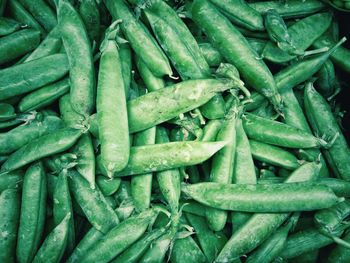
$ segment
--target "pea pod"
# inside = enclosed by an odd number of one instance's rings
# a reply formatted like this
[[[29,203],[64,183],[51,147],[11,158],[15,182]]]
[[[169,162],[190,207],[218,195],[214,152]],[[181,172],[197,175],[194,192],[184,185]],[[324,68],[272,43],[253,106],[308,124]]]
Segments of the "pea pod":
[[[0,20],[0,36],[2,37],[8,35],[17,31],[22,27],[21,23],[20,23],[15,20],[3,17],[1,17]]]
[[[315,86],[318,91],[326,98],[331,98],[338,94],[341,88],[337,77],[335,73],[334,65],[330,59],[329,58],[317,73],[316,75],[317,79],[315,83]]]
[[[208,102],[216,93],[224,91],[233,87],[236,83],[226,80],[202,79],[204,80],[192,80],[184,81],[166,88],[151,92],[132,100],[128,102],[129,131],[132,133],[146,129],[178,116],[179,114],[187,112],[196,108]]]
[[[223,60],[223,58],[219,51],[213,47],[210,43],[199,43],[199,47],[201,51],[201,52],[208,64],[208,65],[212,67],[219,66],[220,64]]]
[[[122,22],[121,27],[126,38],[137,55],[140,56],[149,69],[158,77],[165,75],[172,76],[172,71],[167,58],[154,39],[145,26],[139,21],[135,18],[123,0],[119,0],[115,1],[107,0],[106,5],[114,20],[120,19],[125,22]]]
[[[227,61],[237,67],[245,82],[269,99],[276,109],[280,110],[281,106],[281,99],[278,93],[277,88],[271,73],[263,61],[256,59],[256,54],[250,47],[248,42],[234,26],[222,15],[218,11],[215,7],[206,0],[196,0],[193,5],[192,12],[193,18],[197,25],[203,29],[211,42],[219,51]],[[244,60],[241,54],[245,53]]]
[[[202,263],[207,262],[207,260],[205,256],[201,250],[191,236],[188,236],[188,237],[180,239],[176,239],[173,245],[171,253],[171,262],[178,263],[182,262],[193,263]]]
[[[66,247],[68,238],[69,228],[71,223],[70,218],[71,220],[71,213],[68,213],[64,218],[53,230],[46,238],[40,248],[33,260],[32,263],[49,262],[60,262]]]
[[[136,65],[140,75],[146,86],[149,92],[150,91],[151,92],[156,90],[164,88],[165,84],[164,80],[162,78],[158,77],[157,77],[151,72],[147,66],[142,60],[141,58],[137,56],[136,59]]]
[[[96,177],[96,182],[99,188],[104,196],[110,196],[114,194],[118,189],[121,183],[121,179],[119,178],[107,178],[104,176],[100,175]]]
[[[88,35],[91,42],[92,44],[95,40],[95,43],[98,43],[100,39],[100,15],[97,1],[95,0],[90,0],[86,1],[81,1],[79,7],[79,13],[84,23],[87,30]]]
[[[58,8],[58,21],[60,29],[60,32],[65,50],[67,55],[70,67],[70,99],[74,110],[85,117],[91,114],[94,106],[95,73],[94,68],[91,48],[85,26],[80,16],[71,4],[67,1],[60,0]]]
[[[0,230],[2,234],[2,238],[0,240],[0,261],[6,263],[15,262],[16,254],[16,241],[19,221],[20,211],[20,195],[18,189],[7,189],[0,192],[0,215],[1,217]]]
[[[46,208],[47,181],[43,166],[41,162],[37,162],[29,167],[24,176],[22,195],[20,222],[18,231],[16,255],[17,261],[21,263],[28,262],[32,262],[33,259],[40,245],[44,227]]]
[[[15,109],[14,108],[11,104],[5,103],[0,103],[0,122],[1,122],[5,121],[10,120],[16,117]]]
[[[68,127],[83,127],[86,121],[83,116],[82,116],[75,111],[74,110],[71,104],[70,99],[70,95],[66,94],[59,99],[59,106],[60,114],[62,119]],[[93,114],[94,118],[90,118],[96,120],[97,114]],[[98,128],[97,120],[95,126],[97,126]]]
[[[23,178],[23,171],[18,170],[4,175],[2,175],[0,177],[0,193],[6,190],[7,189],[11,189],[22,188]]]
[[[23,64],[17,65],[0,70],[0,97],[3,99],[14,97],[18,95],[32,91],[50,83],[56,81],[64,76],[68,71],[68,65],[67,56],[64,54],[57,54],[49,56],[43,58],[28,62]],[[24,83],[23,79],[27,80]]]
[[[30,163],[40,159],[66,150],[73,146],[82,134],[81,130],[70,128],[64,128],[55,132],[42,136],[31,141],[25,145],[20,148],[9,156],[5,163],[1,166],[1,172],[7,172],[18,169]]]
[[[97,96],[96,106],[99,129],[99,138],[101,145],[101,160],[110,178],[114,173],[123,169],[127,164],[129,157],[129,149],[130,147],[126,100],[125,91],[120,58],[116,43],[112,38],[114,23],[107,33],[104,42],[102,43],[101,50],[102,54],[100,60],[100,66],[98,79]]]

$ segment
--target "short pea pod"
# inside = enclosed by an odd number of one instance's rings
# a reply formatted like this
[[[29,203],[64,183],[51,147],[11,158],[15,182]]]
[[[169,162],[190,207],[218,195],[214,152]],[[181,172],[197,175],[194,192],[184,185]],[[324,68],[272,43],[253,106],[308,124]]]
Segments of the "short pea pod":
[[[30,166],[27,170],[24,176],[22,195],[20,222],[18,231],[16,255],[17,261],[21,263],[26,262],[31,263],[40,245],[44,227],[46,208],[47,181],[43,166],[41,162],[37,162]]]
[[[64,168],[59,174],[53,192],[53,216],[55,225],[58,226],[69,214],[71,215],[69,219],[67,219],[67,239],[66,246],[64,246],[62,253],[66,251],[67,254],[70,254],[73,250],[75,246],[75,235],[74,222],[72,204],[68,183],[67,172]]]
[[[128,102],[129,131],[132,133],[151,127],[176,117],[180,114],[194,109],[206,103],[216,94],[231,88],[235,86],[235,83],[228,80],[201,79],[199,80],[187,80],[160,90],[155,91],[139,97]]]
[[[113,19],[120,19],[123,21],[121,27],[126,38],[137,55],[141,57],[148,67],[156,76],[160,77],[164,75],[172,76],[172,70],[167,59],[167,58],[152,36],[147,29],[141,22],[137,20],[129,9],[124,0],[116,0],[118,1],[107,0],[106,5],[108,9],[112,15]]]
[[[100,66],[98,79],[97,96],[96,106],[99,130],[99,138],[101,145],[101,160],[110,178],[112,174],[123,169],[128,163],[130,147],[126,99],[121,63],[116,43],[113,39],[108,39],[112,36],[113,32],[108,32],[106,38],[102,44],[101,49],[102,53],[100,61]]]
[[[33,16],[45,29],[46,31],[50,31],[51,30],[56,26],[57,22],[56,16],[55,14],[48,4],[43,0],[32,1],[30,0],[19,0],[22,4]]]
[[[152,180],[153,175],[151,171],[150,173],[148,173],[132,177],[131,180],[131,193],[135,207],[137,211],[143,211],[149,208],[151,200]],[[155,144],[156,134],[156,127],[153,127],[135,134],[134,139],[134,146],[150,145]]]
[[[145,232],[150,223],[155,219],[156,213],[154,210],[150,209],[139,214],[129,218],[107,232],[103,239],[96,243],[94,247],[86,253],[82,260],[84,262],[108,262],[120,254],[124,251],[139,239]]]
[[[57,54],[49,56],[25,63],[13,66],[0,70],[0,96],[2,99],[6,99],[32,91],[50,83],[57,81],[61,78],[67,73],[69,68],[68,63],[67,56],[64,54]],[[27,81],[22,81],[25,79]]]
[[[41,263],[45,262],[56,263],[60,262],[65,250],[67,244],[69,229],[70,229],[72,213],[68,213],[64,218],[53,230],[46,238],[37,253],[32,262],[35,263]]]
[[[6,190],[7,189],[11,189],[22,188],[23,178],[23,171],[18,170],[4,175],[2,175],[0,177],[0,193]]]
[[[58,8],[58,21],[60,29],[60,32],[65,50],[66,51],[70,67],[69,75],[71,88],[70,89],[70,99],[74,110],[78,113],[86,117],[91,114],[94,106],[95,72],[93,63],[92,52],[86,29],[82,20],[78,13],[68,1],[60,0]]]
[[[277,88],[271,73],[263,61],[257,59],[255,53],[250,47],[248,42],[236,28],[211,4],[206,0],[196,0],[193,5],[192,12],[193,18],[197,25],[201,27],[209,38],[212,43],[219,51],[229,63],[235,65],[242,76],[244,81],[269,99],[276,109],[280,109],[281,105],[281,99],[278,93]],[[245,54],[244,58],[240,55],[244,53]]]
[[[173,245],[171,253],[171,262],[178,263],[184,262],[189,263],[202,263],[207,262],[207,258],[206,257],[196,243],[191,236],[188,236],[188,237],[180,239],[176,239]]]
[[[0,63],[1,65],[7,62],[9,62],[21,56],[26,54],[34,49],[39,45],[40,39],[40,31],[33,29],[23,29],[8,35],[0,38]]]
[[[7,189],[0,192],[0,217],[1,215],[0,232],[2,233],[2,237],[0,240],[0,261],[6,263],[15,262],[16,254],[16,243],[20,212],[20,205],[21,201],[19,191],[18,189]]]
[[[64,128],[51,133],[32,140],[28,143],[20,148],[9,156],[5,163],[1,166],[1,172],[8,172],[22,167],[30,163],[45,157],[58,153],[62,152],[68,149],[74,145],[81,135],[82,131],[77,129],[69,128]]]
[[[231,184],[232,180],[232,175],[235,163],[236,141],[236,123],[237,117],[235,113],[237,110],[237,102],[233,101],[219,132],[216,138],[217,140],[226,141],[227,143],[214,157],[212,161],[212,167],[210,175],[210,181],[213,182],[225,184]],[[228,215],[226,211],[219,210],[211,208],[206,209],[206,217],[209,225],[211,229],[215,231],[219,231],[223,229],[226,223]]]
[[[268,119],[257,116],[253,114],[247,113],[243,119],[244,130],[245,130],[249,138],[271,144],[283,147],[292,148],[314,148],[325,147],[329,144],[327,142],[320,138],[315,137],[308,132],[301,130],[289,125],[283,123]]]
[[[89,38],[92,44],[94,41],[99,44],[100,36],[100,15],[97,1],[95,0],[84,0],[86,1],[81,1],[79,7],[79,13],[85,25]]]
[[[339,177],[345,180],[349,180],[350,176],[349,171],[350,150],[338,124],[332,112],[330,107],[325,99],[313,88],[311,82],[305,87],[304,96],[304,102],[306,109],[306,114],[312,128],[314,132],[323,136],[331,137],[337,136],[330,149],[328,149],[324,152],[326,159],[330,165],[330,167],[335,173]]]
[[[288,28],[288,31],[293,42],[295,49],[299,51],[304,51],[313,44],[312,43],[326,31],[330,25],[332,20],[332,15],[329,13],[319,13],[307,17],[300,20]],[[273,62],[278,63],[283,63],[287,62],[296,57],[295,55],[289,53],[284,51],[272,42],[270,41],[265,47],[262,56],[266,59]],[[305,36],[309,36],[306,39]]]
[[[224,13],[232,22],[247,29],[254,31],[262,31],[266,28],[264,28],[263,18],[259,12],[249,6],[245,1],[239,0],[226,0],[222,1],[218,0],[209,0],[218,7],[220,11]]]
[[[0,150],[0,154],[9,154],[15,151],[28,143],[32,140],[44,135],[54,132],[58,129],[63,128],[63,124],[62,120],[57,117],[53,116],[38,116],[35,120],[25,125],[19,126],[13,129],[12,129],[5,133],[0,133],[0,143],[1,147]]]
[[[83,178],[84,177],[74,170],[69,170],[70,184],[70,189],[75,199],[81,207],[90,223],[98,230],[104,233],[107,233],[111,226],[117,224],[119,220],[113,209],[109,206],[99,188],[91,189],[88,181]]]

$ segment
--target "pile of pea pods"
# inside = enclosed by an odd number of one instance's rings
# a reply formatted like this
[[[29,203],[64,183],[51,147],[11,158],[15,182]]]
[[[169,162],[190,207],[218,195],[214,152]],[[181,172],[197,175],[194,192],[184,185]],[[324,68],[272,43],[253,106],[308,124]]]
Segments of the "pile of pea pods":
[[[339,103],[348,92],[350,68],[350,53],[344,29],[347,25],[338,21],[346,16],[347,1],[291,0],[279,1],[207,0],[0,0],[0,263],[108,263],[166,262],[179,263],[236,263],[301,262],[350,263],[350,151],[342,122],[345,106]]]

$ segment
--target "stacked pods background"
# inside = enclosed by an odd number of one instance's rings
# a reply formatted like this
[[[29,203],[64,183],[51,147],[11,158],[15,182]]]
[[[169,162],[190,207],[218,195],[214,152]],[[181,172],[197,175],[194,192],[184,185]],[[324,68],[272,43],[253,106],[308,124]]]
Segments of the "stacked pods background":
[[[350,262],[350,233],[348,221],[350,214],[350,154],[348,129],[350,54],[348,41],[350,17],[347,12],[348,1],[289,0],[283,1],[198,0],[0,0],[0,263],[60,262],[175,262],[333,262]]]

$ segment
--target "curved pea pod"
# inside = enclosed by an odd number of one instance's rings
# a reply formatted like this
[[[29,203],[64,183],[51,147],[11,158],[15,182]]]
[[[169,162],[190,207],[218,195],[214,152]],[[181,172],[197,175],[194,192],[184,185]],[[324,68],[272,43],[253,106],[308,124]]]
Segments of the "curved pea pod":
[[[300,51],[304,51],[313,44],[312,43],[326,31],[330,25],[332,20],[332,14],[327,12],[328,13],[320,13],[312,15],[300,20],[288,28],[288,31],[293,42],[292,42],[296,50]],[[284,63],[289,61],[296,57],[295,55],[291,54],[280,49],[277,45],[272,42],[268,42],[262,54],[263,57],[268,60],[277,63]],[[305,36],[309,36],[306,39]]]
[[[31,262],[35,255],[40,245],[41,240],[44,228],[46,209],[47,180],[42,163],[38,162],[30,166],[24,175],[22,195],[21,209],[20,222],[18,231],[16,255],[18,262]]]
[[[224,59],[223,58],[219,51],[215,48],[209,43],[199,43],[198,45],[203,56],[207,62],[209,66],[213,67],[218,66],[222,63]]]
[[[331,263],[345,263],[349,262],[350,258],[350,252],[349,248],[343,246],[338,244],[335,248],[332,249],[326,262]],[[344,241],[349,242],[350,242],[350,235],[348,231],[344,236],[343,239]]]
[[[62,120],[57,117],[53,116],[41,117],[38,116],[35,120],[25,125],[22,125],[8,131],[8,132],[0,134],[0,144],[1,146],[0,150],[0,154],[9,154],[15,151],[28,143],[34,139],[38,138],[46,134],[54,132],[58,129],[63,128],[63,124]]]
[[[179,201],[181,192],[180,189],[180,174],[177,168],[176,169],[168,170],[156,173],[157,180],[159,185],[159,188],[165,200],[169,206],[171,213],[176,214],[179,208]],[[167,134],[165,128],[161,127],[157,127],[156,136],[156,143],[165,143],[170,141]]]
[[[165,233],[166,229],[167,228],[160,228],[151,231],[147,233],[140,239],[127,249],[121,254],[114,259],[111,263],[132,263],[141,262],[139,261],[142,256],[149,248],[152,242],[158,238]]]
[[[100,60],[100,66],[99,70],[96,105],[99,130],[99,139],[101,146],[101,161],[109,175],[109,178],[114,173],[119,171],[126,167],[129,157],[129,151],[130,147],[128,121],[125,91],[120,58],[116,44],[114,40],[105,39],[101,49],[102,54]],[[107,33],[107,38],[110,33]]]
[[[282,2],[274,1],[262,1],[250,3],[249,4],[252,8],[258,11],[259,13],[264,14],[270,9],[274,9],[284,18],[294,18],[307,16],[322,10],[326,7],[325,4],[320,1],[316,0],[310,0],[306,1],[298,0],[288,0],[288,4]]]
[[[202,263],[207,262],[207,258],[206,257],[196,243],[191,236],[188,236],[188,237],[175,240],[171,251],[171,257],[170,255],[171,262],[178,263],[182,262],[191,263]]]
[[[69,127],[80,127],[85,124],[86,121],[84,117],[76,112],[74,110],[70,101],[70,94],[66,94],[59,99],[59,108],[61,117],[65,124]],[[91,119],[95,119],[96,120],[96,124],[95,125],[98,131],[97,116],[97,114],[93,114],[94,118],[89,118],[89,123]]]
[[[35,263],[48,262],[52,262],[59,263],[63,255],[67,245],[68,235],[70,227],[71,221],[71,213],[68,213],[64,218],[53,230],[46,238],[37,253],[32,262]]]
[[[132,147],[129,162],[126,168],[113,175],[117,177],[130,175],[134,175],[167,170],[181,167],[194,165],[202,162],[208,159],[223,147],[227,143],[222,141],[214,142],[196,142],[174,142],[151,145]],[[99,161],[96,162],[99,166]]]
[[[0,193],[7,189],[13,189],[22,188],[23,178],[23,171],[18,170],[10,173],[6,174],[0,176]]]
[[[52,84],[47,85],[37,90],[32,92],[21,99],[21,100],[18,104],[18,108],[20,112],[26,112],[41,109],[45,107],[50,105],[58,99],[65,94],[69,92],[70,85],[68,79],[64,79],[59,81]]]
[[[219,254],[216,259],[219,262],[225,262],[239,258],[239,257],[248,253],[257,247],[277,229],[288,217],[290,213],[257,213],[252,216],[245,224],[234,233]],[[314,181],[319,176],[320,166],[314,163],[306,163],[292,173],[283,183],[290,183],[310,181]]]
[[[107,232],[105,236],[100,241],[96,243],[92,249],[88,251],[82,259],[82,262],[108,262],[120,254],[124,251],[139,239],[145,232],[147,228],[152,221],[156,217],[156,213],[153,209],[149,209],[139,214],[129,218]]]
[[[278,93],[276,85],[272,75],[268,68],[263,61],[258,59],[256,54],[249,45],[248,41],[241,34],[215,7],[206,0],[196,0],[193,5],[192,12],[193,18],[196,23],[205,33],[208,37],[210,41],[219,51],[228,62],[236,66],[242,77],[245,82],[260,93],[267,97],[278,111],[281,107],[281,99]],[[244,59],[240,54],[245,54]]]
[[[15,20],[9,18],[1,17],[0,20],[0,36],[2,37],[8,35],[17,31],[22,27],[22,24],[18,22]]]
[[[40,39],[40,31],[33,29],[24,29],[19,31],[18,31],[6,36],[0,38],[0,64],[5,64],[3,63],[9,62],[23,55],[24,55],[33,50],[39,45]]]
[[[235,83],[228,80],[202,79],[204,80],[188,80],[147,94],[139,97],[128,102],[129,131],[132,133],[146,129],[176,117],[180,114],[194,109],[208,102],[214,95],[218,93],[234,87]]]
[[[129,42],[132,48],[137,55],[140,56],[147,66],[156,76],[160,77],[164,75],[172,76],[172,70],[170,66],[167,58],[157,43],[148,30],[141,22],[136,19],[126,4],[123,0],[119,0],[115,1],[107,0],[106,5],[114,20],[118,19],[122,19],[121,27],[126,38]]]
[[[78,172],[88,181],[91,188],[94,189],[95,187],[95,157],[94,150],[91,137],[89,133],[87,133],[82,135],[80,139],[77,142],[71,151],[71,152],[77,156],[77,164],[75,167]]]
[[[252,140],[249,140],[251,151],[253,158],[259,161],[264,162],[291,170],[297,169],[301,163],[296,157],[296,156],[289,152],[281,148],[271,145],[256,141]]]
[[[98,230],[104,233],[107,233],[111,226],[117,224],[119,221],[117,216],[113,210],[108,204],[105,199],[101,191],[97,188],[94,189],[90,188],[89,184],[77,171],[73,170],[69,170],[70,184],[70,188],[73,195],[75,199],[79,204],[90,223]]]
[[[63,128],[49,134],[36,138],[20,148],[9,156],[5,163],[1,166],[1,172],[7,172],[18,169],[30,163],[40,159],[66,150],[73,146],[82,134],[81,130],[70,128]]]
[[[32,1],[30,0],[19,0],[21,3],[46,30],[49,31],[56,26],[57,22],[56,16],[54,12],[47,3],[43,0]]]
[[[5,121],[10,120],[16,117],[15,109],[14,108],[11,104],[5,103],[0,103],[0,122],[1,122]]]
[[[349,180],[350,176],[350,162],[349,164],[350,156],[350,150],[339,126],[332,112],[330,107],[325,99],[313,88],[311,82],[305,87],[304,94],[304,102],[306,110],[306,114],[310,124],[314,132],[323,136],[330,137],[337,136],[334,141],[331,148],[324,151],[325,157],[327,161],[330,165],[330,167],[337,176],[345,180]]]
[[[0,70],[0,97],[3,99],[14,97],[18,95],[32,91],[57,80],[63,77],[67,73],[69,68],[66,54],[56,54],[42,58],[22,64],[17,65],[13,66]],[[24,78],[27,81],[23,81]]]
[[[104,196],[110,196],[114,194],[118,189],[121,183],[121,179],[119,178],[107,178],[104,176],[99,175],[96,179],[96,182],[99,188]]]
[[[97,1],[95,0],[84,0],[86,1],[81,1],[79,4],[79,13],[85,25],[87,33],[92,44],[95,40],[95,42],[98,43],[100,39],[100,15]]]
[[[308,132],[301,130],[289,125],[283,123],[268,119],[257,116],[253,114],[247,113],[243,119],[244,130],[249,138],[260,141],[266,143],[289,148],[312,148],[327,147],[328,143],[322,139],[315,137]]]
[[[54,187],[53,194],[53,202],[54,200],[53,209],[53,214],[54,224],[57,226],[69,215],[73,215],[73,211],[71,198],[68,184],[67,171],[63,169],[58,176]],[[69,254],[72,252],[75,246],[75,237],[74,218],[71,216],[67,221],[67,236],[66,245],[61,249],[62,253],[65,252]]]
[[[16,254],[16,243],[20,212],[20,195],[18,189],[7,189],[0,192],[0,217],[1,215],[0,231],[2,234],[0,241],[0,261],[6,263],[15,262]]]
[[[263,21],[263,18],[259,12],[249,6],[245,1],[239,0],[226,0],[222,1],[218,0],[209,0],[218,7],[220,11],[224,13],[233,23],[253,31],[262,31],[265,29]]]
[[[70,99],[74,110],[78,113],[84,116],[88,116],[92,113],[94,105],[95,73],[93,62],[92,52],[85,26],[80,16],[71,4],[67,1],[60,0],[58,7],[58,21],[64,48],[67,55],[70,67],[69,75],[70,79]]]
[[[227,241],[227,238],[220,232],[213,232],[208,226],[206,222],[205,218],[190,213],[186,213],[186,217],[190,224],[194,229],[195,233],[203,252],[207,258],[208,262],[213,262],[217,254],[222,248]]]

